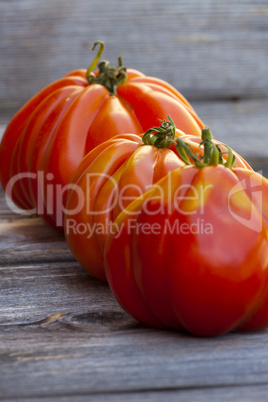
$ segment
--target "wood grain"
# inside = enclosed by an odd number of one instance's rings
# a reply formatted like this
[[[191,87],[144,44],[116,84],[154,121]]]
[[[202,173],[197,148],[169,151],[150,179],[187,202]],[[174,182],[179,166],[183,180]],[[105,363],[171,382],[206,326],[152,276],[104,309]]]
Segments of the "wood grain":
[[[154,330],[140,324],[125,313],[115,300],[108,287],[85,272],[72,255],[62,235],[48,226],[39,218],[16,214],[7,206],[3,191],[0,190],[0,399],[4,401],[76,402],[93,401],[164,401],[262,401],[267,399],[268,387],[268,332],[234,333],[215,338],[195,338],[183,332]],[[187,97],[218,140],[227,143],[248,160],[251,165],[268,177],[268,77],[267,73],[268,57],[268,0],[246,0],[162,1],[158,0],[129,2],[121,0],[85,1],[68,2],[63,0],[0,0],[0,139],[10,118],[22,104],[44,86],[71,70],[88,66],[94,56],[90,49],[97,38],[106,42],[104,57],[114,64],[118,55],[124,52],[124,62],[128,66],[169,81]]]
[[[234,399],[237,402],[261,402],[265,400],[267,395],[268,389],[268,385],[247,386],[243,386],[226,387],[204,388],[172,390],[162,390],[154,391],[138,392],[107,393],[84,395],[67,395],[54,399],[58,402],[73,402],[75,397],[75,402],[88,402],[89,400],[93,402],[115,402],[119,401],[138,402],[144,401],[153,402],[162,402],[166,400],[170,402],[183,402],[196,401],[200,402],[215,401],[229,402]],[[41,398],[42,402],[50,402],[53,400],[49,397]],[[40,398],[34,398],[30,400],[33,402],[40,401]],[[26,401],[26,399],[22,398],[19,400]]]
[[[79,396],[94,394],[103,396],[112,393],[154,392],[158,390],[172,391],[179,390],[212,388],[224,386],[253,385],[259,384],[265,386],[268,380],[267,367],[268,356],[267,347],[268,339],[266,331],[249,334],[232,334],[212,339],[200,339],[172,331],[159,331],[147,328],[137,323],[123,312],[114,300],[107,286],[94,279],[75,264],[54,263],[50,264],[37,264],[1,267],[1,310],[0,341],[1,375],[0,380],[2,397],[13,398],[19,395],[25,398],[47,396],[55,397],[67,395]]]
[[[0,110],[3,115],[13,113],[30,97],[47,84],[75,68],[87,68],[93,57],[91,50],[94,40],[103,40],[106,44],[104,58],[116,63],[118,56],[123,52],[126,65],[151,75],[167,80],[191,100],[198,99],[219,99],[268,97],[268,77],[267,73],[268,57],[267,47],[268,39],[268,25],[267,20],[268,8],[266,0],[256,0],[252,2],[248,0],[205,0],[201,2],[196,0],[168,1],[155,0],[148,2],[141,0],[133,2],[118,0],[111,2],[107,0],[93,1],[79,0],[75,2],[67,2],[63,0],[0,0],[0,77]]]
[[[268,99],[264,99],[254,100],[250,99],[242,101],[218,102],[194,102],[193,104],[196,110],[202,118],[205,124],[210,127],[215,138],[221,142],[226,143],[239,153],[246,158],[260,158],[261,163],[266,164],[268,153],[268,138],[267,134],[268,120]]]
[[[29,264],[29,263],[66,261],[74,261],[74,258],[69,249],[65,241],[64,235],[59,233],[47,225],[39,218],[33,217],[29,218],[12,214],[10,215],[0,217],[0,256],[2,264],[20,263],[23,259],[23,262]]]
[[[100,282],[85,272],[77,262],[63,260],[61,251],[53,250],[53,244],[60,244],[61,249],[65,248],[64,239],[38,218],[21,218],[16,215],[7,214],[5,209],[0,216],[1,223],[8,218],[14,232],[8,232],[9,226],[1,227],[0,292],[0,390],[3,400],[13,400],[82,401],[86,398],[95,401],[156,400],[195,400],[206,401],[210,398],[223,401],[232,398],[239,401],[260,398],[267,392],[268,372],[268,331],[242,334],[233,333],[217,338],[196,338],[182,332],[153,330],[140,324],[126,314],[116,302],[107,285]],[[44,256],[42,262],[35,253],[29,260],[25,248],[30,256],[36,250]],[[49,236],[39,237],[41,233],[49,233]],[[13,253],[16,249],[15,259]]]
[[[267,347],[268,338],[266,331],[250,334],[232,334],[212,339],[200,339],[172,331],[158,331],[141,326],[116,307],[107,289],[102,292],[94,292],[94,283],[87,282],[87,292],[81,300],[81,289],[76,291],[76,286],[68,279],[60,290],[56,277],[50,286],[43,276],[37,276],[36,287],[52,293],[58,288],[58,302],[53,308],[47,296],[43,304],[39,299],[37,290],[27,297],[28,313],[37,316],[36,309],[42,312],[43,319],[38,321],[15,321],[1,324],[0,331],[2,372],[0,380],[3,397],[14,398],[19,395],[25,398],[56,397],[68,395],[79,396],[95,394],[102,396],[119,393],[118,400],[124,400],[121,394],[140,392],[145,396],[147,392],[183,390],[193,390],[222,387],[258,385],[266,386],[268,380],[267,367],[268,356]],[[65,305],[64,298],[72,296],[69,305]],[[21,290],[17,284],[16,289]]]

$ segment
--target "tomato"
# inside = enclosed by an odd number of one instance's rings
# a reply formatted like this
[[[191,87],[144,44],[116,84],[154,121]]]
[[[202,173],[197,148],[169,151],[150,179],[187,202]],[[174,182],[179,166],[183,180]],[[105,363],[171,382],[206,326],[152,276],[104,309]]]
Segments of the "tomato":
[[[104,251],[105,269],[109,285],[118,301],[125,310],[136,319],[150,326],[186,330],[197,336],[214,336],[234,330],[250,330],[263,328],[268,325],[268,180],[257,173],[234,164],[235,160],[229,148],[227,162],[223,163],[219,155],[219,150],[208,137],[204,144],[204,154],[202,159],[179,138],[178,143],[179,153],[188,165],[175,169],[155,184],[146,192],[127,206],[116,218],[111,229]]]
[[[139,135],[158,122],[158,118],[165,118],[168,113],[172,113],[177,126],[186,132],[198,136],[203,124],[187,100],[174,88],[165,81],[152,77],[148,77],[136,70],[123,68],[121,58],[117,67],[111,67],[107,61],[99,62],[97,71],[93,72],[104,48],[103,42],[96,42],[93,48],[99,43],[100,47],[97,55],[88,70],[82,69],[71,72],[43,89],[25,104],[12,119],[6,130],[0,146],[0,158],[1,162],[0,179],[3,187],[11,198],[19,207],[38,213],[53,226],[59,228],[63,227],[63,211],[66,200],[68,185],[76,168],[86,154],[99,144],[115,135],[128,132]]]
[[[74,174],[66,203],[65,220],[65,236],[69,246],[76,258],[85,269],[101,280],[106,281],[106,277],[104,269],[103,253],[105,245],[112,223],[119,214],[123,210],[134,200],[144,193],[152,186],[174,169],[185,165],[185,161],[179,156],[173,142],[175,136],[185,140],[196,153],[201,153],[200,143],[202,141],[200,137],[187,135],[176,128],[171,118],[169,122],[165,121],[158,127],[154,127],[146,132],[142,138],[134,134],[119,135],[101,144],[89,153],[80,164]],[[244,160],[237,155],[237,162],[239,166],[250,168]],[[223,157],[225,161],[228,155],[224,153]],[[227,151],[223,146],[221,151]]]

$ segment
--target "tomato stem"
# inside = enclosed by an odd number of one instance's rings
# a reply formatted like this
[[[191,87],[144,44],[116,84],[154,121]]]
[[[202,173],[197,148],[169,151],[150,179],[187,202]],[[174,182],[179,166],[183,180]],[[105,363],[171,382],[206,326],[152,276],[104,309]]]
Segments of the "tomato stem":
[[[152,145],[159,149],[162,148],[168,148],[172,142],[174,142],[175,135],[176,129],[174,122],[170,116],[168,116],[169,121],[159,119],[162,123],[159,127],[155,126],[147,130],[144,134],[142,138],[144,145]]]
[[[101,41],[96,41],[92,47],[93,52],[98,44],[100,46],[98,52],[93,61],[89,67],[86,73],[86,77],[89,84],[99,84],[104,86],[108,89],[110,93],[116,95],[116,90],[118,86],[124,83],[127,79],[126,67],[123,66],[122,59],[122,54],[118,58],[118,66],[114,67],[110,67],[110,62],[105,60],[98,62],[103,52],[104,48],[104,43]],[[98,66],[99,71],[97,77],[92,73],[94,69]]]
[[[219,146],[212,141],[213,137],[211,132],[208,127],[204,127],[202,131],[202,141],[199,146],[203,145],[204,149],[203,155],[199,156],[193,153],[193,148],[179,137],[176,138],[176,141],[173,141],[177,149],[177,151],[182,160],[188,165],[193,165],[199,168],[202,168],[208,166],[221,164],[228,168],[232,168],[236,162],[235,157],[231,149],[227,145],[223,144],[227,149],[228,153],[228,157],[226,162],[224,163],[222,156],[224,152],[222,152]]]
[[[89,66],[87,70],[86,75],[87,80],[88,80],[91,73],[96,67],[101,56],[103,52],[104,48],[104,43],[101,41],[96,41],[93,46],[92,49],[93,52],[98,44],[99,45],[100,45],[98,52],[90,66]]]

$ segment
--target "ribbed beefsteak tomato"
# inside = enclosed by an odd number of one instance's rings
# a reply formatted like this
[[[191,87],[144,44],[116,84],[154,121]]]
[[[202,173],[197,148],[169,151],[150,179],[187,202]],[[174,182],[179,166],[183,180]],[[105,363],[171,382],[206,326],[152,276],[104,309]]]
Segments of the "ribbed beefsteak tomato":
[[[115,296],[123,308],[136,319],[151,326],[172,328],[186,330],[198,336],[210,336],[222,334],[232,330],[249,330],[262,328],[268,326],[268,180],[252,170],[232,166],[234,161],[232,153],[228,150],[228,163],[223,165],[217,148],[209,138],[204,144],[205,150],[202,160],[194,154],[187,144],[178,139],[178,148],[181,155],[189,165],[174,170],[126,207],[115,219],[105,247],[105,266],[108,282]]]
[[[106,281],[103,258],[103,252],[108,234],[111,228],[111,224],[121,211],[158,181],[174,169],[185,165],[185,161],[179,156],[173,143],[175,136],[184,139],[195,153],[202,153],[201,138],[187,135],[175,128],[174,123],[170,117],[170,121],[164,121],[160,127],[154,127],[146,132],[143,137],[132,134],[119,135],[101,144],[89,153],[77,168],[73,177],[70,190],[67,198],[65,216],[65,233],[66,239],[74,255],[84,268],[101,280]],[[237,165],[249,168],[247,163],[237,155]],[[223,159],[227,160],[227,154],[223,153]],[[222,152],[227,150],[222,146]]]
[[[12,119],[6,130],[0,146],[0,158],[1,162],[0,177],[2,185],[8,194],[19,207],[30,210],[44,217],[52,226],[61,228],[63,224],[63,210],[66,199],[68,185],[76,168],[85,155],[96,146],[115,135],[128,132],[136,134],[140,134],[157,123],[157,118],[164,118],[171,112],[177,127],[190,134],[198,135],[203,124],[187,100],[173,87],[162,80],[147,76],[138,71],[124,68],[120,57],[118,67],[111,67],[107,61],[99,62],[97,71],[92,72],[99,60],[104,46],[102,42],[96,42],[93,48],[99,43],[99,52],[88,70],[82,69],[71,72],[43,89],[23,106]]]

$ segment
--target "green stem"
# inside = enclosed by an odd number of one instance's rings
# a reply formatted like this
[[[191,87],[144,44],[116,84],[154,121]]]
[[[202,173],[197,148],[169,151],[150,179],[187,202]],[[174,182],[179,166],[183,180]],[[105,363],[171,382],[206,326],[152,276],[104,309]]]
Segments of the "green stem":
[[[142,138],[144,145],[152,145],[159,149],[162,148],[168,148],[172,142],[174,142],[175,135],[176,129],[175,125],[171,117],[169,115],[168,117],[169,121],[162,120],[158,119],[163,122],[162,123],[159,127],[154,126],[145,132]]]
[[[88,68],[86,75],[87,80],[90,85],[94,84],[98,84],[102,85],[106,87],[110,93],[116,95],[116,90],[118,86],[126,82],[127,78],[126,68],[123,66],[122,59],[122,54],[118,58],[118,66],[114,67],[110,67],[110,63],[104,60],[99,62],[99,60],[103,52],[104,48],[104,43],[101,41],[96,41],[92,47],[93,52],[98,44],[100,46],[98,52],[90,66]],[[98,64],[99,72],[96,77],[91,73],[95,69]]]
[[[96,67],[103,52],[104,48],[104,43],[101,41],[96,41],[93,46],[92,49],[93,52],[98,44],[99,45],[100,45],[98,52],[94,59],[90,65],[87,70],[86,75],[87,80],[88,80],[91,73]]]
[[[231,168],[235,165],[236,159],[232,151],[229,146],[228,146],[225,144],[223,145],[227,148],[228,152],[228,157],[226,163],[224,163],[224,166],[228,167],[226,168]]]
[[[194,165],[199,168],[204,167],[207,165],[199,158],[194,154],[190,145],[185,142],[179,137],[177,137],[175,142],[174,140],[174,143],[177,149],[177,151],[180,157],[185,163],[187,165],[193,165],[193,164],[190,160],[190,159],[194,161]]]
[[[228,157],[226,162],[224,163],[222,156],[223,153],[220,149],[218,145],[214,144],[212,140],[213,138],[212,134],[209,128],[205,127],[202,131],[202,142],[199,144],[204,146],[204,151],[202,156],[195,155],[190,145],[185,142],[179,137],[176,138],[176,141],[173,141],[177,149],[179,155],[186,165],[192,165],[196,167],[201,168],[208,166],[221,164],[228,168],[232,168],[234,165],[236,160],[234,155],[232,151],[228,146],[223,144],[228,150]]]

